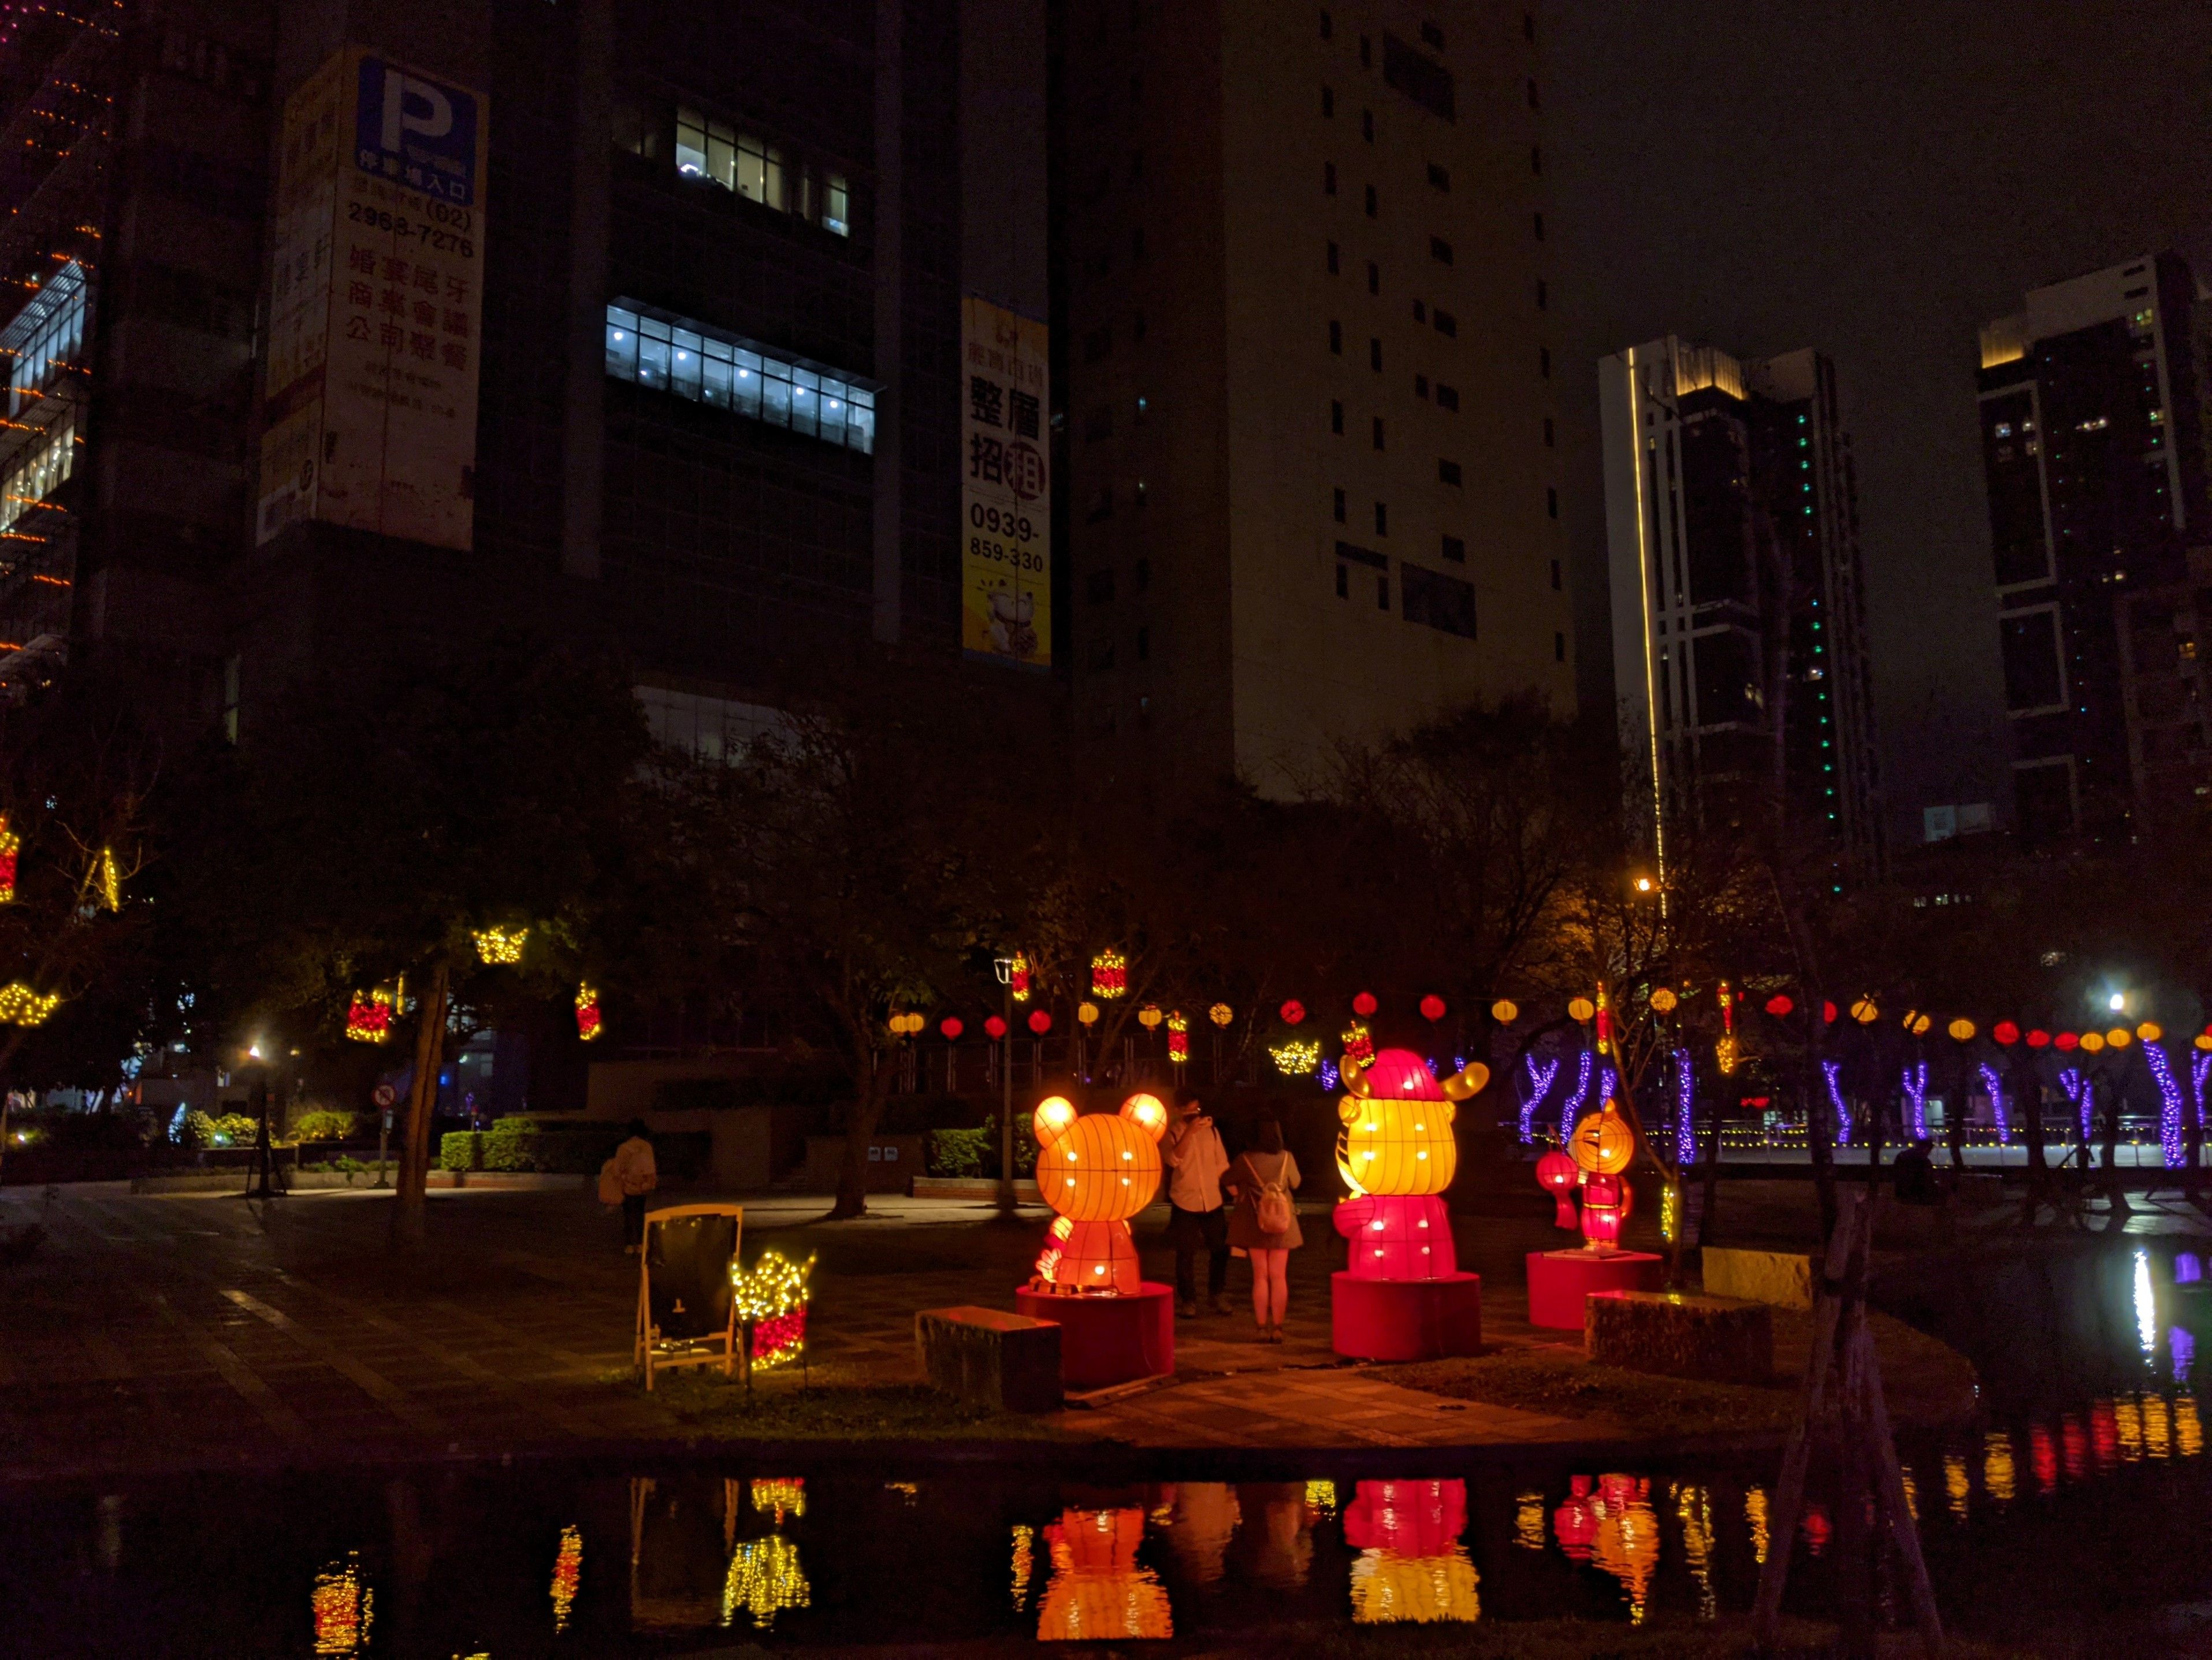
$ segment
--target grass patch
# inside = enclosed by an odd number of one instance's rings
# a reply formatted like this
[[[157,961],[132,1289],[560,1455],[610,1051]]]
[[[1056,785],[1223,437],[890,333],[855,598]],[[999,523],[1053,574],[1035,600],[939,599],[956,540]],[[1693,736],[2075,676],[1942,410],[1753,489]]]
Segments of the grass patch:
[[[1037,1418],[967,1404],[921,1384],[872,1385],[830,1384],[802,1388],[795,1374],[757,1379],[750,1396],[740,1381],[726,1381],[704,1369],[690,1369],[657,1380],[653,1399],[695,1430],[736,1440],[1059,1440],[1066,1438]]]
[[[1389,1369],[1391,1381],[1435,1394],[1564,1418],[1607,1420],[1639,1436],[1664,1437],[1785,1431],[1796,1413],[1801,1393],[1792,1381],[1764,1386],[1714,1383],[1669,1377],[1589,1363],[1573,1352],[1556,1349],[1509,1349],[1479,1356],[1417,1363]]]
[[[1565,1619],[1522,1622],[1480,1621],[1475,1624],[1364,1627],[1315,1622],[1268,1626],[1239,1639],[1234,1651],[1242,1660],[1289,1660],[1323,1653],[1341,1660],[1392,1660],[1393,1657],[1436,1654],[1482,1660],[1712,1660],[1753,1655],[1749,1618],[1739,1615],[1707,1624],[1657,1620],[1639,1627]],[[1777,1647],[1765,1652],[1774,1660],[1812,1660],[1835,1653],[1836,1628],[1785,1618]],[[1947,1651],[1960,1660],[1991,1660],[2021,1651],[1962,1641],[1947,1632]],[[1884,1658],[1919,1655],[1917,1637],[1911,1632],[1882,1633],[1878,1651]]]

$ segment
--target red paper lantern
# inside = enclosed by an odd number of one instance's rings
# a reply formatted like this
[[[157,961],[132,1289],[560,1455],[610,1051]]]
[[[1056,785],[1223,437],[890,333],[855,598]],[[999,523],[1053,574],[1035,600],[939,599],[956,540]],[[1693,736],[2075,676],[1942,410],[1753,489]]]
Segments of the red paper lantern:
[[[1824,1024],[1832,1025],[1837,1023],[1838,1012],[1837,1005],[1832,1000],[1824,1000],[1822,1006]]]
[[[994,1015],[988,1018],[985,1023],[985,1030],[988,1037],[994,1040],[1003,1038],[1008,1029],[1005,1021],[999,1016]]]
[[[2030,1048],[2039,1049],[2049,1046],[2051,1041],[2051,1034],[2040,1029],[2032,1029],[2026,1035],[2026,1041]]]
[[[1355,1013],[1363,1018],[1371,1017],[1376,1012],[1378,1006],[1376,1000],[1370,993],[1363,991],[1354,996],[1352,1006]]]
[[[1786,1016],[1791,1012],[1795,1006],[1791,999],[1786,994],[1778,994],[1767,1000],[1764,1006],[1769,1015],[1778,1018]]]
[[[1545,1153],[1537,1162],[1534,1173],[1540,1185],[1553,1194],[1557,1208],[1554,1225],[1568,1231],[1579,1231],[1579,1220],[1571,1196],[1580,1183],[1581,1171],[1570,1155],[1557,1150]]]
[[[947,1016],[940,1023],[939,1031],[948,1041],[957,1041],[964,1031],[963,1022],[957,1016]]]
[[[1048,1031],[1053,1023],[1053,1018],[1049,1012],[1039,1008],[1030,1014],[1027,1023],[1030,1031],[1040,1037]]]
[[[2001,1046],[2009,1046],[2017,1042],[2021,1036],[2021,1031],[2016,1024],[2009,1020],[2001,1020],[1991,1028],[1991,1037]]]
[[[1305,1018],[1307,1011],[1302,1002],[1295,999],[1287,1000],[1281,1005],[1279,1012],[1281,1018],[1287,1025],[1295,1026],[1302,1023]]]
[[[2053,1041],[2057,1048],[2063,1051],[2071,1052],[2078,1048],[2080,1040],[2075,1033],[2069,1031],[2061,1031]]]
[[[1419,1005],[1419,1012],[1424,1018],[1432,1023],[1441,1021],[1447,1011],[1447,1006],[1443,999],[1432,994],[1423,996]]]

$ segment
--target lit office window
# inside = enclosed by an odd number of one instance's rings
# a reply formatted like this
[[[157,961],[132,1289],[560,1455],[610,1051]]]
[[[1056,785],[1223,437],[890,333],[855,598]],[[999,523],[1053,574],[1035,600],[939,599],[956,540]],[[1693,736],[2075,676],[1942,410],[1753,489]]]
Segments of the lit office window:
[[[874,392],[816,368],[795,364],[767,354],[753,343],[714,337],[696,323],[665,321],[610,304],[606,314],[606,372],[611,377],[659,390],[864,453],[872,453],[875,423]]]
[[[737,142],[735,189],[738,194],[780,211],[787,210],[785,167],[780,149],[750,136],[741,136]]]
[[[823,228],[841,236],[850,235],[850,193],[847,179],[841,174],[831,173],[826,176],[820,222]]]
[[[0,333],[0,356],[8,358],[10,391],[9,414],[19,414],[82,358],[91,289],[82,267],[72,260],[58,271]]]
[[[74,417],[66,417],[33,439],[28,448],[0,475],[0,532],[9,532],[26,513],[69,479],[73,471],[75,445]]]
[[[779,211],[787,210],[786,168],[780,149],[690,108],[678,109],[676,162],[679,173],[708,180]]]

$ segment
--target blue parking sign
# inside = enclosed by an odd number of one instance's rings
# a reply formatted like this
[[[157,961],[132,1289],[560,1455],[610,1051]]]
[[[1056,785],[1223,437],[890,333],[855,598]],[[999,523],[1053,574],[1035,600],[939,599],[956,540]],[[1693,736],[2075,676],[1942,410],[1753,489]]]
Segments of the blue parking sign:
[[[474,205],[478,125],[477,100],[473,93],[422,76],[372,55],[360,61],[356,113],[356,165],[361,170],[458,205]]]

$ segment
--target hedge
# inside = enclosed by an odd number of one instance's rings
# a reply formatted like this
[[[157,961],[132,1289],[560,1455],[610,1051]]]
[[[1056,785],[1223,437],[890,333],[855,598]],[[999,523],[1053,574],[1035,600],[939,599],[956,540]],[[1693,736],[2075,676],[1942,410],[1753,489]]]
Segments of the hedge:
[[[594,1175],[628,1134],[627,1124],[611,1122],[580,1123],[571,1121],[551,1127],[526,1116],[499,1120],[489,1132],[450,1132],[441,1138],[440,1166],[452,1171],[478,1171]],[[654,1137],[657,1165],[663,1177],[690,1181],[704,1173],[711,1160],[711,1134],[705,1133],[671,1133]]]
[[[996,1177],[1000,1168],[1000,1141],[994,1116],[974,1128],[937,1129],[930,1132],[928,1164],[933,1175],[972,1177]],[[1018,1121],[1013,1152],[1017,1175],[1028,1175],[1034,1171],[1036,1150],[1032,1121],[1025,1115]]]
[[[337,1110],[319,1109],[302,1113],[292,1126],[293,1138],[301,1141],[343,1141],[350,1139],[362,1131],[366,1122],[366,1114]]]

